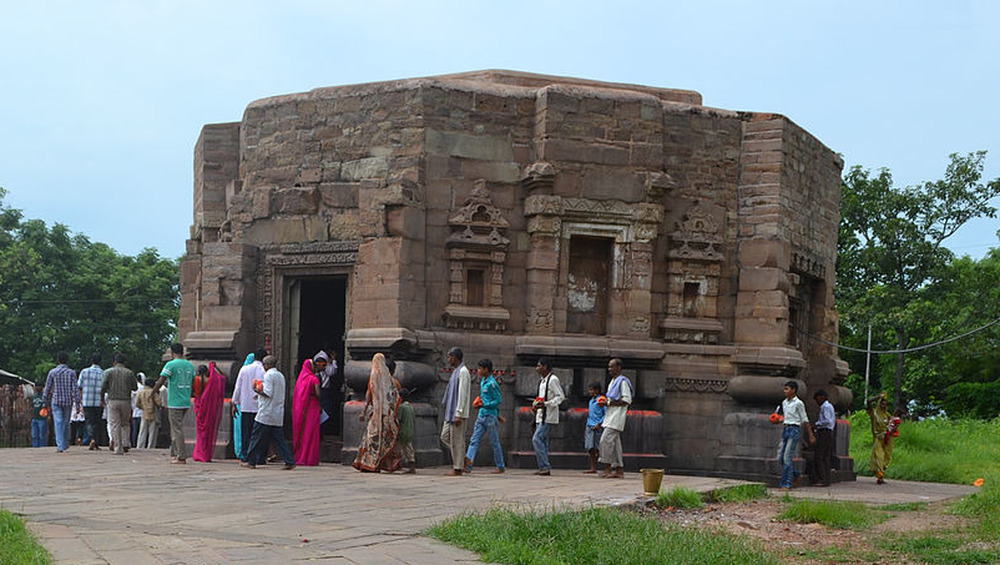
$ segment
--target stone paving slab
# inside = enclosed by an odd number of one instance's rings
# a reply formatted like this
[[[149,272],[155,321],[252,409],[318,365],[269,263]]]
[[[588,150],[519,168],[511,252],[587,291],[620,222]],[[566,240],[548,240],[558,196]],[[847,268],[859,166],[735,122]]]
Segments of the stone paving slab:
[[[347,466],[331,465],[283,471],[274,464],[247,471],[232,461],[170,465],[167,450],[134,450],[125,456],[73,448],[57,457],[53,448],[0,450],[0,507],[25,516],[31,528],[59,564],[120,563],[138,564],[235,563],[244,565],[301,561],[348,565],[354,564],[431,565],[479,562],[475,554],[419,535],[429,527],[459,513],[484,510],[492,505],[554,509],[643,503],[641,475],[631,473],[623,480],[604,480],[575,471],[557,469],[551,477],[538,477],[526,470],[510,470],[501,476],[484,472],[462,477],[444,477],[444,469],[422,469],[415,475],[362,474]],[[860,478],[857,482],[792,490],[790,496],[862,501],[876,504],[944,500],[974,492],[974,487],[893,481],[878,487],[872,479]],[[683,486],[701,492],[742,483],[734,480],[666,475],[662,489]]]

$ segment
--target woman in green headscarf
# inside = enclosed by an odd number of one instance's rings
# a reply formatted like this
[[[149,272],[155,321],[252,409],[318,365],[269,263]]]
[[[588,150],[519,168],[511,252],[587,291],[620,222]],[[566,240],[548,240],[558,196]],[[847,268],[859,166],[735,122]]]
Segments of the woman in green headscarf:
[[[870,471],[877,477],[877,484],[884,484],[884,474],[890,463],[893,449],[893,436],[889,428],[893,414],[889,411],[887,396],[883,393],[869,400],[867,411],[870,418],[873,437],[873,443],[870,461]]]

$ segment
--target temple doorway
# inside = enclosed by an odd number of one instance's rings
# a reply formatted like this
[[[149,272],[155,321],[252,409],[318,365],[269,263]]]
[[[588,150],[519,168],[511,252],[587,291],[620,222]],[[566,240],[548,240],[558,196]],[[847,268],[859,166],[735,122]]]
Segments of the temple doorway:
[[[303,360],[310,359],[321,350],[336,356],[337,370],[331,379],[329,388],[324,390],[323,406],[330,418],[323,425],[324,443],[328,440],[338,442],[342,435],[344,340],[346,333],[348,279],[347,275],[321,276],[302,276],[291,279],[289,283],[289,351],[295,353],[290,365],[290,384],[294,383],[301,369]]]

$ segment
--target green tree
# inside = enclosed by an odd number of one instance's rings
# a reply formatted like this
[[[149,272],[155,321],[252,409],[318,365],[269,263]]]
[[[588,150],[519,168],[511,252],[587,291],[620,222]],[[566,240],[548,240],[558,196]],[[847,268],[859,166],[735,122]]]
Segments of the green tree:
[[[179,305],[178,269],[176,261],[161,258],[154,249],[145,249],[134,257],[121,255],[105,244],[92,242],[83,235],[73,235],[65,225],[56,224],[50,228],[41,220],[24,220],[21,212],[7,206],[3,200],[6,192],[0,187],[0,336],[0,367],[35,380],[43,379],[58,350],[70,351],[74,367],[84,366],[92,353],[100,352],[108,361],[117,350],[127,355],[129,365],[136,371],[158,371],[162,354],[175,334]]]
[[[840,235],[838,246],[837,294],[842,326],[842,341],[853,344],[862,343],[869,323],[879,330],[879,337],[896,349],[907,349],[932,334],[935,319],[929,316],[934,299],[935,285],[947,273],[954,256],[943,243],[971,218],[995,217],[996,211],[989,201],[1000,193],[1000,179],[982,183],[983,163],[986,151],[964,155],[952,154],[943,179],[912,187],[900,188],[893,185],[891,173],[883,168],[875,175],[859,166],[852,167],[843,178]],[[896,355],[894,377],[895,405],[903,405],[904,353]]]

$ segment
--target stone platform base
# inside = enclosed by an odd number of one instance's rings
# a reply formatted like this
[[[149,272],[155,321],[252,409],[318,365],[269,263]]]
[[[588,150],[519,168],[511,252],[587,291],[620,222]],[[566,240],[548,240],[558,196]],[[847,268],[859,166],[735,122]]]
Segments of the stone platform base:
[[[635,472],[645,468],[668,469],[668,458],[662,454],[624,453],[623,460],[626,471]],[[589,466],[589,457],[587,452],[550,452],[550,461],[554,469],[561,469],[586,470]],[[510,451],[508,455],[507,466],[511,468],[526,469],[532,469],[538,467],[534,451]]]

